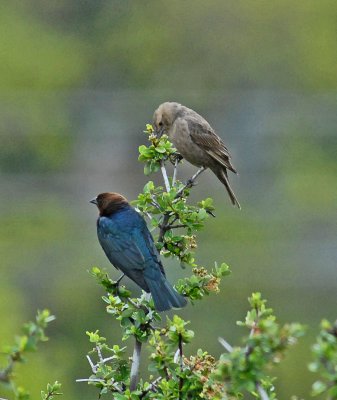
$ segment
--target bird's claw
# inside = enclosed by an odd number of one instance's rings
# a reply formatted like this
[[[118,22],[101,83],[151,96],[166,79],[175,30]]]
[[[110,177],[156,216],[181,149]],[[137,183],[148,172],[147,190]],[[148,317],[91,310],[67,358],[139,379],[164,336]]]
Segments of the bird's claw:
[[[188,188],[192,188],[193,186],[197,185],[197,182],[191,178],[189,179],[188,179],[185,186]]]
[[[118,295],[119,293],[119,289],[120,283],[123,278],[125,275],[126,274],[122,274],[117,280],[113,282],[113,285],[114,293]]]
[[[172,155],[171,154],[170,159],[171,163],[174,164],[177,162],[177,163],[181,162],[183,158],[181,154],[180,153],[176,153]]]

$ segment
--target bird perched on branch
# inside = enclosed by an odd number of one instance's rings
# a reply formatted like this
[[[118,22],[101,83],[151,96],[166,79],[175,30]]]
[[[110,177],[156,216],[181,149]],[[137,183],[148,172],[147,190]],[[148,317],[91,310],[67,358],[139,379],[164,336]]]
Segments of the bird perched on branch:
[[[160,105],[154,113],[153,120],[153,125],[157,135],[167,134],[170,139],[182,157],[192,164],[198,167],[210,168],[218,178],[225,186],[233,205],[241,208],[239,203],[229,183],[227,170],[237,173],[231,162],[231,156],[226,146],[207,121],[200,115],[194,111],[176,102],[165,102]]]
[[[115,193],[102,193],[89,202],[98,206],[99,212],[99,216],[97,222],[97,233],[99,241],[104,251],[110,262],[138,285],[146,292],[150,292],[154,300],[155,308],[159,311],[164,311],[173,308],[179,308],[184,307],[187,303],[186,299],[175,290],[165,277],[165,273],[157,250],[152,236],[148,229],[145,221],[142,217],[128,202],[122,195]]]

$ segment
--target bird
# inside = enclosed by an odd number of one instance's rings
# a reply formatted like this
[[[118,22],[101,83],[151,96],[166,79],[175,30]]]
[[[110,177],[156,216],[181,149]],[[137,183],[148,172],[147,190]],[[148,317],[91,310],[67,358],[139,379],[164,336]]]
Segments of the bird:
[[[187,303],[187,299],[176,291],[166,278],[163,266],[152,236],[143,217],[131,206],[125,197],[120,194],[112,192],[101,193],[89,202],[96,205],[99,211],[99,216],[97,220],[97,234],[99,242],[109,260],[113,266],[131,279],[146,292],[150,292],[152,296],[156,310],[159,311],[165,311],[174,308],[183,308]]]
[[[153,115],[153,127],[156,135],[160,137],[165,133],[183,158],[193,165],[199,167],[210,168],[213,172],[226,188],[232,204],[240,209],[240,205],[230,185],[228,177],[227,169],[236,174],[237,172],[231,161],[231,156],[229,151],[222,140],[206,120],[195,111],[176,102],[164,102],[158,106]]]

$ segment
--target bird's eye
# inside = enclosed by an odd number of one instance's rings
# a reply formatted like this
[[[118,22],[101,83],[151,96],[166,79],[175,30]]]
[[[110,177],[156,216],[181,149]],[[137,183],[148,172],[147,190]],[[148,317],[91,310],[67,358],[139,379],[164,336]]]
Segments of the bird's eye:
[[[162,126],[163,124],[163,122],[161,120],[159,123],[159,126]]]

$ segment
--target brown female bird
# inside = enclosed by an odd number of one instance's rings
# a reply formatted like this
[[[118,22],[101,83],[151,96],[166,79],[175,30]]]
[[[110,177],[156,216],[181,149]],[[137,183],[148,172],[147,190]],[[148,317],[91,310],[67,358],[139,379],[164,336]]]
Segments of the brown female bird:
[[[182,157],[192,164],[198,167],[210,168],[218,178],[224,185],[229,195],[231,202],[239,208],[241,208],[239,203],[229,183],[227,170],[237,173],[231,162],[231,157],[229,152],[223,141],[215,132],[208,122],[200,115],[194,111],[176,102],[165,102],[160,105],[154,113],[153,120],[153,125],[157,135],[167,134],[170,139]]]

